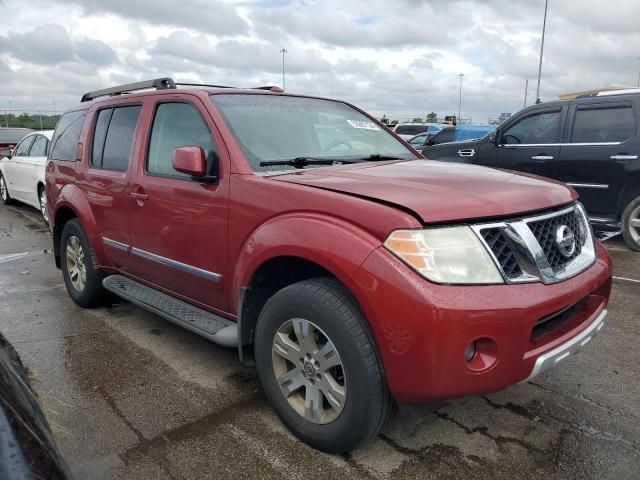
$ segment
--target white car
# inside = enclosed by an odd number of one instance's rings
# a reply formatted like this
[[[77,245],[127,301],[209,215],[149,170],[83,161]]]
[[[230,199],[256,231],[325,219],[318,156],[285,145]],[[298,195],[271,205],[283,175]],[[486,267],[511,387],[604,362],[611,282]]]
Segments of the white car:
[[[5,157],[0,160],[0,195],[4,203],[8,205],[13,199],[40,209],[44,219],[48,224],[48,215],[46,207],[45,180],[45,168],[49,146],[54,130],[47,131],[33,132],[22,139],[11,152],[1,152]]]

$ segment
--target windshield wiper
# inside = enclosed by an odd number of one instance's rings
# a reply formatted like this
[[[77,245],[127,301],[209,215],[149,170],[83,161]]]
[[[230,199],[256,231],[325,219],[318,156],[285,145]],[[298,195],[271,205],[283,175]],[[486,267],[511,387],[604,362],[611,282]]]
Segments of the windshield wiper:
[[[379,161],[398,160],[407,160],[406,158],[398,157],[398,156],[379,154],[373,154],[371,155],[363,158],[363,160],[372,161]]]
[[[270,161],[263,161],[258,164],[262,166],[290,165],[296,168],[302,168],[308,165],[332,165],[336,163],[341,163],[345,164],[350,163],[354,163],[356,161],[336,158],[320,158],[303,156],[301,157],[297,157],[293,159],[276,160]]]

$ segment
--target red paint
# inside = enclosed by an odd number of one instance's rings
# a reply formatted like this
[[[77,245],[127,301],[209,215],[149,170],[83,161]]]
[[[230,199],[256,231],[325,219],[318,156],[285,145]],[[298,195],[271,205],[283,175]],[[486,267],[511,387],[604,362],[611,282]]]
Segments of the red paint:
[[[173,167],[176,171],[190,175],[201,177],[205,175],[207,166],[204,152],[200,146],[184,146],[175,149],[172,164]]]
[[[240,288],[249,285],[255,271],[267,260],[280,256],[296,256],[312,261],[329,271],[345,285],[360,304],[370,324],[382,358],[389,387],[398,401],[422,403],[502,389],[529,376],[537,356],[580,332],[607,302],[611,285],[611,262],[600,246],[597,261],[590,269],[568,280],[553,285],[443,286],[425,280],[381,246],[391,231],[401,228],[419,228],[425,223],[499,217],[540,210],[574,201],[576,193],[566,186],[530,176],[460,164],[450,165],[437,162],[383,162],[310,169],[290,174],[264,177],[254,175],[231,133],[209,99],[211,93],[232,91],[211,89],[155,91],[104,99],[81,105],[88,110],[80,142],[81,162],[50,161],[47,170],[47,195],[53,221],[61,208],[73,209],[87,232],[99,263],[105,270],[129,275],[180,298],[230,318],[236,318]],[[148,137],[156,103],[169,100],[188,101],[200,111],[218,146],[219,172],[216,183],[149,175],[145,171]],[[93,125],[98,108],[118,104],[142,104],[132,148],[132,160],[126,173],[94,169],[88,165]],[[534,321],[588,296],[587,305],[566,324],[535,341],[530,340]],[[103,237],[222,276],[218,281],[199,277],[104,244]],[[186,171],[199,170],[193,146],[177,150],[174,162]],[[478,340],[478,358],[466,365],[463,352],[473,340]],[[260,95],[279,95],[283,93],[253,90],[239,92]]]

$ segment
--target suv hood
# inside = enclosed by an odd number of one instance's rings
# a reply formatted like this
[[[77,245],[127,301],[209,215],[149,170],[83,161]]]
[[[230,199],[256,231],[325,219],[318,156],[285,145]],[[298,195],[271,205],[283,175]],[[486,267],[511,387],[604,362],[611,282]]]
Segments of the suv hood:
[[[411,211],[424,223],[453,221],[504,216],[544,209],[568,203],[577,198],[575,191],[561,183],[526,174],[466,164],[421,160],[413,161],[376,163],[370,162],[352,165],[309,169],[294,173],[271,177],[275,180],[309,186],[364,197]]]

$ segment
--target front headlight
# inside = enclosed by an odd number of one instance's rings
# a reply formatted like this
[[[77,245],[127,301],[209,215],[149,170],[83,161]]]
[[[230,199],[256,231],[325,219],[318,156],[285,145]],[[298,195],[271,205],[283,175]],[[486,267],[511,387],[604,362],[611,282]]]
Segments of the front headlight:
[[[469,227],[461,226],[459,227],[448,227],[419,230],[398,230],[391,233],[385,242],[385,247],[426,278],[434,282],[452,284],[490,284],[505,283],[496,266],[483,244]]]

